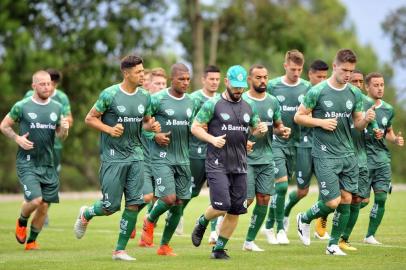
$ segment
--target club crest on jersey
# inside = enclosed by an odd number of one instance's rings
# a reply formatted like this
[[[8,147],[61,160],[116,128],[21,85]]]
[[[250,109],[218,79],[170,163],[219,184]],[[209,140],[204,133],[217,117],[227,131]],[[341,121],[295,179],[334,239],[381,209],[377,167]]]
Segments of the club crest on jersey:
[[[281,95],[279,95],[275,97],[280,101],[278,102],[284,102],[285,101],[285,97]]]
[[[386,126],[388,122],[388,119],[385,117],[383,117],[381,121],[383,126]]]
[[[243,117],[243,118],[246,123],[249,123],[250,119],[250,117],[246,112]]]
[[[220,113],[221,117],[226,121],[230,119],[230,115],[226,113]]]
[[[304,97],[304,96],[302,93],[298,98],[298,102],[301,103],[303,103]]]
[[[192,113],[192,110],[189,108],[188,107],[186,111],[187,117],[191,117]]]
[[[36,119],[37,118],[37,114],[35,113],[28,113],[28,116],[32,119]]]
[[[138,106],[138,110],[140,114],[143,114],[145,110],[144,106],[141,104]]]
[[[346,105],[347,109],[349,109],[349,110],[353,108],[353,104],[351,100],[347,100]]]
[[[168,116],[171,116],[175,114],[173,113],[175,113],[173,109],[166,109],[165,111]]]
[[[53,121],[56,121],[58,117],[56,113],[54,112],[53,111],[50,115],[50,119]]]
[[[118,111],[122,113],[127,109],[123,106],[121,105],[120,105],[118,106],[117,107]]]
[[[273,114],[274,114],[272,109],[268,109],[267,113],[269,118],[273,119],[271,118],[273,118]]]
[[[329,108],[333,106],[335,104],[331,101],[329,100],[325,100],[327,101],[324,101],[325,106]]]

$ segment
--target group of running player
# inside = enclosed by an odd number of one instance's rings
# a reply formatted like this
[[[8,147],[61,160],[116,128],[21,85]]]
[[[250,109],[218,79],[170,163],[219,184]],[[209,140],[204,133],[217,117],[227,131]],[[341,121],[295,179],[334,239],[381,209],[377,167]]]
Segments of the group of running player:
[[[394,115],[393,108],[382,100],[384,92],[384,80],[381,74],[374,72],[367,75],[364,89],[362,73],[355,70],[357,59],[351,49],[338,50],[333,62],[331,76],[327,79],[328,65],[320,60],[313,61],[309,69],[309,82],[301,78],[304,64],[304,55],[296,50],[287,51],[285,58],[283,76],[269,80],[267,67],[257,64],[251,66],[248,72],[240,65],[229,67],[224,80],[226,90],[219,95],[221,72],[216,66],[207,66],[202,77],[203,88],[189,94],[190,72],[186,65],[179,63],[172,65],[170,73],[171,84],[167,89],[165,71],[159,68],[144,73],[143,59],[135,55],[126,56],[121,61],[122,82],[104,89],[86,117],[85,123],[100,132],[100,182],[102,198],[90,206],[81,207],[73,230],[78,239],[82,238],[93,217],[110,215],[120,210],[123,193],[125,198],[125,208],[121,217],[117,244],[112,256],[114,260],[136,260],[125,251],[129,239],[134,237],[138,213],[148,204],[139,246],[154,247],[154,228],[160,216],[167,211],[166,221],[157,255],[176,256],[169,243],[175,231],[182,233],[183,213],[191,198],[198,196],[206,180],[209,187],[210,205],[197,220],[192,235],[192,245],[199,246],[210,220],[212,225],[209,241],[213,246],[211,257],[215,259],[229,259],[225,247],[237,225],[239,215],[246,213],[249,205],[256,199],[243,250],[250,251],[263,251],[254,241],[268,213],[268,217],[263,230],[270,244],[288,244],[289,214],[298,201],[308,194],[311,177],[315,174],[319,187],[319,199],[310,209],[296,217],[298,234],[304,245],[310,245],[310,222],[317,218],[315,236],[321,239],[330,239],[325,254],[346,255],[343,250],[357,250],[348,241],[361,208],[367,205],[372,187],[375,194],[368,230],[364,243],[380,244],[374,237],[382,218],[391,181],[390,155],[386,145],[386,140],[403,147],[402,133],[395,134],[392,125]],[[25,200],[16,227],[16,238],[19,243],[26,243],[26,249],[37,249],[36,238],[43,225],[49,204],[58,202],[59,180],[55,170],[54,135],[66,138],[71,121],[70,113],[59,100],[50,99],[54,93],[50,74],[39,70],[33,77],[33,94],[16,103],[1,124],[1,131],[19,145],[17,157],[17,173],[24,191]],[[334,212],[331,234],[326,233],[327,215]],[[297,189],[291,192],[285,204],[289,180],[297,182]],[[34,212],[29,239],[26,239],[27,221]],[[20,129],[18,135],[11,129],[17,121]],[[368,97],[361,91],[366,89]]]

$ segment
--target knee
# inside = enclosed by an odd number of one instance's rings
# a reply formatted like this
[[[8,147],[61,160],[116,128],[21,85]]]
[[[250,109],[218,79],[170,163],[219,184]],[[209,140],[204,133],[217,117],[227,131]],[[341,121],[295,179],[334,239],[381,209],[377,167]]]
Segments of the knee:
[[[34,207],[38,209],[39,208],[41,207],[43,203],[42,198],[43,197],[39,197],[34,199],[30,201],[29,200],[29,204],[33,205]]]
[[[308,192],[309,192],[309,188],[304,188],[306,189],[298,189],[297,194],[298,198],[300,198],[300,199],[306,196],[307,196]]]
[[[346,192],[341,194],[341,199],[340,203],[346,204],[350,204],[352,201],[353,196],[352,195],[351,193]]]
[[[173,194],[160,198],[164,203],[170,206],[172,206],[176,204],[177,200],[176,195],[174,194]]]
[[[147,203],[151,202],[153,198],[153,193],[148,193],[150,194],[145,194],[143,198],[144,198],[144,202]]]
[[[341,197],[337,197],[339,198],[336,198],[327,202],[326,201],[326,206],[327,206],[332,209],[336,209],[341,202]]]
[[[354,195],[356,196],[353,196],[352,200],[352,204],[356,204],[361,203],[362,199],[361,197]]]
[[[257,198],[257,204],[260,205],[266,205],[266,207],[269,203],[270,199],[270,195],[264,194],[257,194],[256,200]]]
[[[253,203],[253,199],[247,199],[247,207],[248,207]],[[257,197],[257,201],[258,203],[258,199]]]

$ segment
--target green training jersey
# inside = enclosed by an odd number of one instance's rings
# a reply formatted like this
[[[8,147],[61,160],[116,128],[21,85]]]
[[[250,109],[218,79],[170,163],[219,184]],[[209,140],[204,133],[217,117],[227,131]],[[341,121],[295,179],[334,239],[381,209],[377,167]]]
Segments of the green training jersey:
[[[272,143],[273,127],[274,121],[281,121],[281,112],[279,103],[277,99],[273,96],[267,93],[263,99],[257,99],[250,96],[248,92],[245,92],[242,97],[250,104],[255,104],[259,117],[261,121],[266,123],[268,127],[268,133],[264,136],[260,137],[256,137],[251,134],[250,133],[249,140],[255,142],[252,152],[248,153],[248,157],[247,161],[249,165],[270,164],[273,160],[272,147]]]
[[[115,162],[127,162],[143,160],[143,153],[141,141],[141,134],[143,119],[147,111],[150,106],[151,98],[147,91],[140,87],[133,93],[126,93],[120,86],[120,84],[115,84],[103,90],[100,95],[94,106],[95,109],[102,114],[101,120],[105,124],[112,127],[119,123],[123,125],[124,131],[120,137],[113,137],[106,133],[101,132],[100,137],[100,156],[102,161]]]
[[[378,168],[386,164],[391,162],[391,156],[386,143],[385,137],[388,131],[388,128],[392,127],[392,124],[394,116],[394,111],[393,107],[389,104],[382,100],[381,99],[381,104],[375,108],[376,117],[376,121],[379,129],[381,129],[384,134],[383,139],[378,140],[374,137],[374,133],[369,129],[365,136],[366,138],[366,147],[367,155],[368,167],[373,168]],[[374,104],[374,100],[370,99],[368,101],[369,106],[372,106]]]
[[[194,108],[194,102],[188,93],[181,98],[177,98],[169,94],[169,88],[161,91],[153,95],[149,114],[155,117],[155,119],[161,124],[161,132],[164,133],[171,132],[169,136],[170,142],[168,146],[161,146],[154,141],[150,150],[150,154],[151,162],[156,163],[174,165],[189,165],[189,145],[190,127],[193,116]]]
[[[71,109],[69,99],[68,97],[62,90],[56,89],[51,97],[51,99],[52,99],[58,102],[62,105],[62,115],[65,116],[71,114]],[[63,147],[62,141],[59,137],[55,137],[55,141],[54,148],[57,149],[62,149]],[[26,93],[25,97],[29,97],[33,95],[34,91],[30,90]]]
[[[62,112],[62,105],[54,100],[50,99],[45,103],[39,103],[34,101],[32,97],[27,97],[15,104],[12,108],[8,115],[14,121],[19,123],[19,135],[23,135],[29,133],[28,139],[34,143],[34,148],[30,150],[25,150],[20,147],[18,148],[16,165],[20,167],[54,166],[54,156],[53,152],[56,128],[59,126],[60,119]]]
[[[287,84],[284,80],[284,76],[269,80],[267,86],[267,91],[278,99],[281,107],[281,114],[282,120],[285,126],[291,128],[291,136],[287,139],[283,139],[277,136],[274,137],[273,147],[282,147],[299,146],[300,142],[300,126],[295,123],[293,119],[296,112],[303,99],[308,90],[311,86],[310,82],[303,79],[299,79],[295,85],[291,85]]]
[[[195,137],[196,136],[191,135],[190,144],[189,154],[191,159],[206,159],[207,147],[207,143],[201,141]],[[197,113],[205,102],[211,98],[211,97],[205,95],[202,89],[193,92],[190,96],[195,102],[195,113]],[[214,97],[218,97],[220,95],[217,93],[215,93]]]
[[[306,108],[312,109],[312,118],[326,119],[337,118],[337,128],[333,131],[328,131],[318,127],[314,127],[314,138],[312,152],[312,156],[320,158],[344,158],[348,156],[354,155],[354,146],[351,134],[352,114],[356,112],[362,112],[363,106],[363,101],[359,89],[347,83],[342,89],[336,89],[331,86],[327,80],[311,88],[305,96],[303,103]]]

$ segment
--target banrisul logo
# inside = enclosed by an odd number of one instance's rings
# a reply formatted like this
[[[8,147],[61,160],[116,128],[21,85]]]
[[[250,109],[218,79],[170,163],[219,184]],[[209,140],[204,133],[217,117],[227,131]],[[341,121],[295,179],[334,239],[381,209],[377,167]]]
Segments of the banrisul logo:
[[[246,123],[249,123],[250,119],[250,117],[246,112],[243,117],[243,118]]]
[[[347,100],[346,103],[346,108],[350,110],[353,108],[353,104],[351,100]]]
[[[138,106],[138,110],[140,114],[143,114],[145,110],[144,106],[141,104]]]
[[[226,113],[220,113],[220,114],[224,121],[225,120],[226,121],[230,119],[230,115]]]
[[[192,113],[192,110],[189,108],[188,107],[186,111],[187,117],[191,117]]]
[[[388,122],[388,119],[385,117],[383,117],[381,121],[383,126],[386,126]]]
[[[123,106],[121,105],[120,105],[118,106],[117,107],[118,111],[122,113],[127,109]]]
[[[333,106],[334,105],[332,101],[328,100],[324,101],[325,106],[329,108]]]
[[[50,115],[50,119],[53,121],[56,121],[57,119],[58,118],[56,113],[54,112],[53,111]]]
[[[276,96],[279,102],[284,102],[285,101],[285,97],[283,95],[279,95],[277,96]]]
[[[32,120],[33,118],[33,120],[37,118],[37,114],[35,113],[28,113],[28,115]]]
[[[273,119],[271,118],[273,118],[273,114],[274,114],[272,109],[268,109],[267,113],[269,118]]]
[[[304,97],[304,96],[302,93],[298,98],[298,102],[301,103],[303,103]]]
[[[165,111],[167,115],[171,116],[175,114],[173,113],[175,113],[173,109],[166,109]]]

